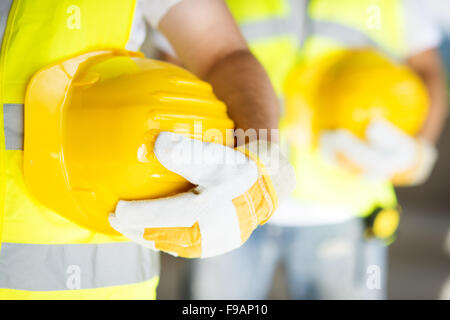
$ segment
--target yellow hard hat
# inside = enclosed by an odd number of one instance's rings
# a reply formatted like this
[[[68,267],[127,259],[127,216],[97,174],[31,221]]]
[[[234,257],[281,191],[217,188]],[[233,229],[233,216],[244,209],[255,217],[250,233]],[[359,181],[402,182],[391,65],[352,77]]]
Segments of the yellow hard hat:
[[[183,178],[165,169],[157,160],[152,151],[155,140],[160,131],[170,131],[211,142],[233,144],[232,134],[233,122],[228,118],[226,106],[216,98],[210,85],[199,80],[186,70],[164,62],[147,59],[140,54],[119,50],[106,50],[83,54],[44,68],[34,75],[28,86],[25,101],[25,116],[24,169],[25,179],[31,193],[36,199],[54,211],[83,226],[99,232],[115,234],[108,222],[108,214],[114,210],[119,199],[127,200],[148,199],[171,195],[188,190],[192,186]]]
[[[364,138],[367,125],[374,119],[381,118],[390,122],[408,134],[413,135],[417,133],[422,126],[428,112],[429,98],[425,86],[419,77],[405,65],[395,63],[381,54],[371,49],[360,49],[358,50],[342,50],[336,51],[311,63],[304,64],[296,68],[287,79],[286,88],[287,117],[294,117],[298,111],[299,105],[308,106],[314,115],[312,129],[316,133],[322,130],[347,129],[351,131],[359,137]]]

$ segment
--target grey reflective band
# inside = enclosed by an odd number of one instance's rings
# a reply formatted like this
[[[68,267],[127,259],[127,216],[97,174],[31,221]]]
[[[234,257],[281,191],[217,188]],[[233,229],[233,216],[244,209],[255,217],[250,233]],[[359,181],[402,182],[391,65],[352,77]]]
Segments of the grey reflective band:
[[[23,111],[24,109],[22,104],[4,104],[3,107],[4,129],[5,141],[5,146],[6,150],[23,150]],[[0,43],[2,43],[7,23],[8,18],[12,3],[12,0],[0,0]]]
[[[309,23],[308,14],[308,10],[311,0],[306,0],[301,1],[295,0],[291,0],[289,1],[291,12],[291,19],[293,20],[293,24],[295,28],[296,34],[298,35],[299,45],[301,46],[303,45],[308,34],[308,21]]]
[[[329,21],[316,19],[308,14],[308,9],[312,1],[313,0],[306,0],[305,14],[306,20],[305,26],[307,37],[315,37],[313,36],[328,38],[337,41],[346,46],[352,48],[369,47],[374,47],[381,49],[377,42],[361,31],[355,28],[350,27],[343,24]]]
[[[271,37],[275,37],[287,35],[292,34],[292,22],[290,19],[278,18],[279,17],[262,20],[254,22],[244,23],[240,24],[240,29],[247,41],[253,41],[266,40]]]
[[[360,30],[340,23],[316,19],[312,18],[307,12],[306,17],[305,30],[305,40],[309,37],[322,37],[337,41],[341,44],[349,48],[363,48],[368,47],[375,48],[387,55],[392,59],[397,60],[397,56],[383,47],[377,42],[369,36]],[[306,0],[307,4],[306,13],[312,0]]]
[[[272,37],[289,36],[293,36],[301,43],[304,34],[305,12],[305,1],[289,0],[290,12],[289,16],[283,17],[275,16],[266,18],[258,21],[246,22],[240,23],[240,30],[248,42],[251,42],[263,40],[267,40]]]
[[[24,112],[24,106],[21,104],[4,104],[3,107],[4,131],[5,139],[5,146],[6,150],[23,150],[24,124],[23,116]]]
[[[0,47],[3,40],[3,38],[7,24],[8,17],[10,10],[12,2],[12,0],[1,0],[0,3]]]
[[[294,35],[298,40],[300,46],[307,38],[316,36],[327,38],[337,41],[346,46],[351,48],[370,47],[374,47],[380,50],[385,51],[377,42],[360,30],[338,23],[313,19],[308,14],[308,7],[311,1],[301,1],[289,0],[291,14],[283,18],[278,16],[240,24],[240,29],[247,41],[251,42],[268,39],[274,37]]]
[[[0,288],[34,291],[55,291],[77,289],[90,289],[139,283],[159,275],[159,253],[130,242],[122,243],[44,245],[30,244],[2,243],[0,254]]]
[[[329,38],[338,41],[343,44],[349,47],[378,47],[377,43],[364,33],[354,28],[349,27],[342,24],[332,22],[317,20],[311,20],[311,30],[312,36],[317,36]]]

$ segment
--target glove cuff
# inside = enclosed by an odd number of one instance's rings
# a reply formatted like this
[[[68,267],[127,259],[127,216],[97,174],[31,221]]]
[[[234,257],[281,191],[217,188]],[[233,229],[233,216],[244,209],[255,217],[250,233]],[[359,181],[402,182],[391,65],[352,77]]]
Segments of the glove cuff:
[[[419,151],[418,164],[416,172],[413,180],[416,185],[424,183],[428,178],[430,176],[436,162],[438,158],[438,152],[436,148],[433,144],[428,141],[424,139],[419,139],[419,147],[418,145]]]
[[[408,170],[404,172],[394,175],[392,179],[393,184],[397,186],[417,186],[423,184],[427,180],[431,173],[438,158],[438,152],[435,146],[427,140],[419,138],[417,142],[415,159],[414,165]]]
[[[295,187],[295,173],[293,168],[288,161],[282,154],[278,145],[264,140],[255,140],[237,149],[244,153],[257,163],[261,175],[262,175],[270,190],[275,203],[275,210],[278,205],[278,203],[283,201],[291,194]],[[271,215],[261,222],[263,225],[270,217]]]

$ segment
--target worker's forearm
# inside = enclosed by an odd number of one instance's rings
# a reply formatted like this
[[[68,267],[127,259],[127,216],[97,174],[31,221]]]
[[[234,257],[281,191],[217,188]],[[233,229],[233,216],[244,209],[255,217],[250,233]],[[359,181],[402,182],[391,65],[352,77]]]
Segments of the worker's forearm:
[[[447,110],[447,100],[445,82],[441,79],[433,77],[428,78],[430,79],[424,78],[425,82],[429,90],[430,100],[431,100],[429,113],[425,123],[420,133],[421,137],[431,142],[436,143],[440,136],[445,125],[448,111]]]
[[[276,139],[276,135],[271,135],[271,129],[275,129],[278,127],[279,113],[279,102],[268,77],[264,69],[253,55],[247,50],[239,50],[217,61],[209,70],[206,74],[205,80],[212,84],[216,95],[227,104],[229,116],[235,121],[236,128],[245,129],[255,129],[259,137],[259,129],[267,129],[268,133],[268,139]]]
[[[436,143],[440,136],[445,124],[448,110],[447,101],[446,80],[443,66],[437,50],[433,49],[422,53],[413,58],[409,59],[408,63],[419,75],[424,81],[429,93],[430,101],[430,106],[428,116],[420,133],[421,137],[431,142]]]

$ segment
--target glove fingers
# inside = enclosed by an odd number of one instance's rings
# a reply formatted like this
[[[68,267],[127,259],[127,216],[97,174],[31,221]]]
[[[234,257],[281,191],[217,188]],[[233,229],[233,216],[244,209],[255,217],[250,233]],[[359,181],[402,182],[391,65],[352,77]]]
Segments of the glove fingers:
[[[201,236],[198,222],[191,227],[179,228],[146,228],[144,232],[143,238],[154,242],[156,249],[173,254],[174,255],[189,258],[201,257]]]
[[[399,146],[408,146],[411,142],[412,137],[410,137],[398,128],[387,121],[381,120],[377,120],[370,123],[366,130],[366,135],[368,143],[375,148],[383,150],[391,150],[398,151]]]
[[[329,132],[321,134],[321,146],[324,157],[333,163],[339,163],[338,155],[343,156],[351,162],[361,167],[373,167],[377,165],[378,159],[377,153],[373,150],[361,140],[349,132],[343,130],[339,130],[335,132]]]
[[[113,229],[114,229],[118,232],[124,235],[131,240],[143,246],[151,249],[156,250],[154,243],[150,241],[145,241],[143,237],[143,231],[139,231],[143,229],[133,228],[127,227],[123,225],[122,224],[118,218],[112,214],[109,217],[109,222]]]
[[[191,192],[186,192],[172,197],[150,200],[128,201],[119,201],[114,214],[123,226],[139,228],[143,226],[151,228],[166,227],[191,227],[197,221],[199,212],[205,212],[204,208],[207,202],[202,195],[198,195]]]
[[[157,228],[139,228],[124,226],[116,216],[110,215],[109,220],[110,224],[115,230],[124,235],[131,240],[144,246],[154,250],[159,250],[177,256],[189,258],[201,257],[201,233],[197,222],[191,227],[179,227]]]
[[[408,135],[387,121],[377,121],[370,124],[367,130],[367,135],[375,149],[387,159],[385,165],[388,178],[397,173],[415,169],[413,168],[419,156],[419,150],[418,149],[420,146],[416,139]]]
[[[155,143],[154,151],[157,158],[163,166],[169,170],[182,176],[192,183],[208,189],[220,189],[215,192],[220,193],[222,198],[232,199],[248,190],[256,180],[258,176],[258,172],[256,164],[242,153],[219,144],[203,142],[198,140],[188,138],[181,135],[168,132],[161,132]]]

